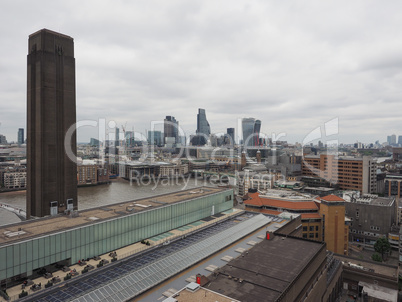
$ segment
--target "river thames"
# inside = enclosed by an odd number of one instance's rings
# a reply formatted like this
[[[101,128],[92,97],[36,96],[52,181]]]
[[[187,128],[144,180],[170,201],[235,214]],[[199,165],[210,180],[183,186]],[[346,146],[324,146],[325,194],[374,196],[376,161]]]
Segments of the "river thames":
[[[204,185],[209,186],[214,186],[211,183],[202,179],[188,178],[176,178],[172,179],[164,179],[157,182],[143,182],[142,184],[135,182],[131,183],[128,181],[120,179],[118,180],[113,180],[110,184],[106,184],[94,186],[82,187],[78,187],[78,209],[82,210],[111,204],[154,196],[192,188],[200,187]],[[0,193],[0,203],[6,204],[25,210],[26,208],[26,191],[16,191],[12,192],[8,192]]]

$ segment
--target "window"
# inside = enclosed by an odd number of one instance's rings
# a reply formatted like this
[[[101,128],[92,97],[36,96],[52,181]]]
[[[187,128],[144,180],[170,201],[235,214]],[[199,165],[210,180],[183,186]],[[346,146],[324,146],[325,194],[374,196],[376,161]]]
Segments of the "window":
[[[319,226],[316,226],[315,229],[317,232],[319,230]]]
[[[309,229],[310,232],[314,231],[314,226],[310,226]]]
[[[305,232],[303,235],[303,238],[307,238],[307,234]]]
[[[314,233],[309,233],[309,238],[314,238]]]

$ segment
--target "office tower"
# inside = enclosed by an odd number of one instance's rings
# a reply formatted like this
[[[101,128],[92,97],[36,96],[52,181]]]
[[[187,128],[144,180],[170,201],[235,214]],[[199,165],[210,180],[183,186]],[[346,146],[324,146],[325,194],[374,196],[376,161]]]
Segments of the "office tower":
[[[255,122],[256,122],[254,118],[243,118],[242,121],[243,138],[243,142],[244,146],[253,146],[254,144],[254,130]]]
[[[149,144],[157,146],[162,146],[162,132],[160,131],[148,131],[148,140]]]
[[[77,164],[69,158],[67,151],[71,148],[72,152],[76,155],[76,136],[75,132],[76,114],[74,41],[71,37],[45,29],[43,29],[29,36],[29,46],[27,60],[27,159],[28,166],[27,173],[27,218],[34,216],[40,217],[62,213],[66,210],[77,209]],[[69,127],[73,130],[70,137],[66,137]],[[65,138],[69,145],[65,146]]]
[[[227,136],[228,136],[230,141],[229,142],[230,145],[234,145],[235,143],[235,129],[233,128],[227,128]]]
[[[210,126],[206,118],[206,116],[205,109],[199,109],[199,113],[197,115],[197,129],[196,133],[205,135],[207,138],[211,134],[210,127]]]
[[[94,138],[90,138],[90,142],[89,145],[91,146],[98,147],[100,146],[100,142],[99,140]]]
[[[24,144],[24,130],[23,128],[19,128],[18,131],[18,145],[20,145]]]
[[[115,132],[115,147],[118,147],[119,145],[119,129],[120,128],[116,127]]]
[[[396,136],[397,135],[393,134],[389,136],[387,136],[387,141],[389,145],[395,145],[396,143]]]
[[[397,135],[393,134],[391,136],[391,144],[394,145],[396,144],[396,136]]]
[[[398,144],[401,148],[402,146],[402,137],[400,134],[398,137]]]
[[[255,146],[259,146],[260,145],[259,134],[260,134],[261,122],[260,120],[256,120],[254,126],[254,135],[253,139],[254,143],[253,145]]]
[[[135,140],[134,131],[126,131],[125,134],[126,146],[131,147],[133,147],[135,144]]]
[[[204,109],[199,109],[199,113],[197,115],[197,127],[196,134],[191,140],[192,145],[196,145],[201,146],[205,145],[210,137],[211,132],[210,130],[210,126],[206,118],[206,114]]]
[[[0,144],[7,144],[7,141],[6,136],[0,134]]]
[[[166,116],[166,118],[164,120],[164,140],[166,145],[166,142],[167,138],[174,138],[174,142],[177,143],[179,142],[179,132],[178,130],[179,126],[179,122],[172,116]]]

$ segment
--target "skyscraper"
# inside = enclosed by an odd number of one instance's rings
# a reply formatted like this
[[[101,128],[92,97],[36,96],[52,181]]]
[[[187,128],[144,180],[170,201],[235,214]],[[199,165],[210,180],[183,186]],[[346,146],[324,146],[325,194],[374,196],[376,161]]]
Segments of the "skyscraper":
[[[396,143],[396,136],[397,135],[393,134],[389,136],[387,136],[387,141],[389,145],[395,145]]]
[[[199,109],[199,111],[197,115],[197,129],[196,133],[199,134],[204,134],[208,138],[211,133],[210,128],[210,126],[206,118],[206,114],[205,109]]]
[[[1,133],[0,136],[0,144],[7,144],[7,141],[6,136],[2,135]]]
[[[72,152],[76,154],[76,136],[75,132],[76,114],[74,41],[71,37],[45,29],[43,29],[30,35],[29,40],[27,75],[27,161],[28,165],[27,174],[27,218],[34,216],[40,217],[61,213],[67,210],[77,209],[77,164],[69,158],[66,150],[71,148]],[[71,137],[66,138],[66,143],[71,144],[65,146],[66,133],[71,126],[73,131]]]
[[[196,145],[201,146],[206,144],[209,138],[211,133],[210,128],[210,126],[206,118],[206,116],[205,109],[199,109],[199,111],[197,115],[197,127],[196,134],[191,140],[192,145]]]
[[[19,128],[18,131],[18,145],[20,145],[24,144],[24,130],[23,128]]]
[[[235,143],[235,129],[233,128],[227,128],[227,135],[230,139],[229,143],[230,145],[234,145]]]
[[[256,120],[253,118],[243,118],[242,121],[243,141],[243,145],[246,146],[253,146],[254,144],[254,140],[255,126]]]
[[[158,146],[162,146],[162,132],[160,131],[148,131],[148,143],[152,145]]]
[[[119,140],[119,129],[120,128],[116,127],[115,132],[115,146],[116,148],[120,145]]]
[[[260,144],[260,137],[259,139],[260,134],[261,122],[260,120],[256,120],[254,126],[254,135],[253,139],[254,143],[253,145],[255,146],[259,146]]]
[[[166,143],[166,138],[171,137],[169,138],[174,138],[175,143],[178,143],[179,141],[179,130],[178,132],[179,122],[172,116],[166,116],[166,118],[164,120],[164,135],[165,145]]]

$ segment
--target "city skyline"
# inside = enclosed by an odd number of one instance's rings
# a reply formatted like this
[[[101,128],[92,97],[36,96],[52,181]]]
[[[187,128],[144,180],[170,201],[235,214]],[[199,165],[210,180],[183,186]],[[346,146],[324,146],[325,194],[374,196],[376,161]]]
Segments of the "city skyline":
[[[236,121],[244,117],[252,116],[262,121],[261,133],[287,133],[283,140],[300,143],[309,132],[334,118],[339,118],[339,141],[344,143],[386,141],[386,136],[402,129],[401,110],[398,106],[401,58],[400,45],[394,37],[401,21],[397,18],[402,4],[395,1],[382,5],[380,10],[360,2],[350,3],[329,2],[317,4],[253,3],[242,1],[221,2],[221,8],[202,2],[177,2],[168,3],[126,4],[103,2],[81,4],[79,11],[75,2],[44,5],[45,10],[29,2],[24,4],[4,3],[0,15],[9,26],[0,30],[0,34],[6,46],[0,51],[0,109],[2,113],[0,131],[11,141],[17,141],[17,128],[26,128],[26,69],[25,64],[26,36],[39,28],[48,28],[75,37],[77,65],[77,120],[97,120],[101,118],[116,121],[117,125],[128,123],[128,129],[134,128],[143,134],[153,120],[162,120],[167,115],[175,116],[188,136],[195,133],[197,108],[203,108],[207,111],[212,133],[224,133],[229,126],[237,129]],[[91,129],[79,129],[78,142],[87,141],[98,131]],[[377,23],[372,20],[386,20]]]

